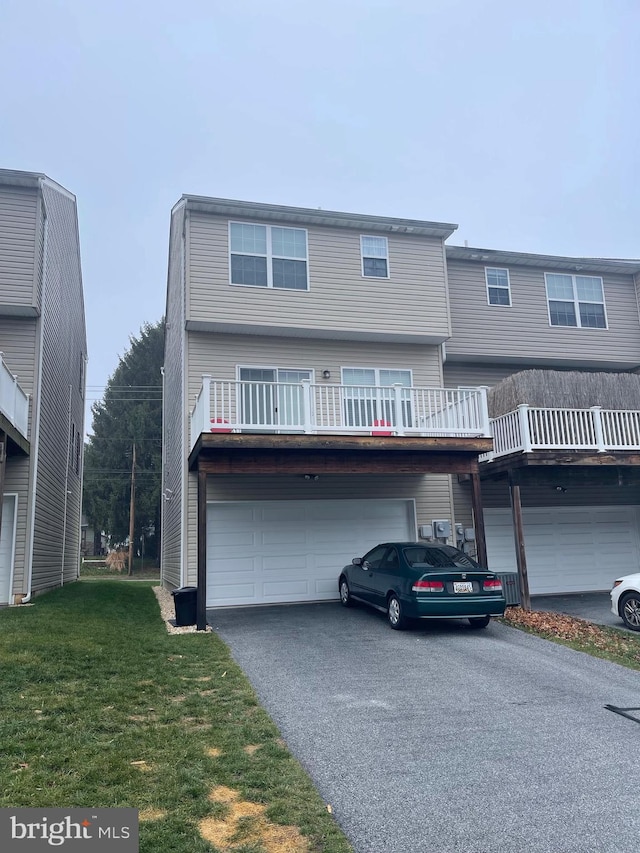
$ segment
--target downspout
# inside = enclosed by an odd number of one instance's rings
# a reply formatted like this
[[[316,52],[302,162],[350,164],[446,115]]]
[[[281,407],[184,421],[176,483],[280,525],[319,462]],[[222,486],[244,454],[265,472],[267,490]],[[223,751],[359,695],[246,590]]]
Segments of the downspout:
[[[42,260],[42,275],[41,308],[40,315],[38,319],[39,326],[38,345],[39,343],[37,386],[37,393],[33,394],[32,422],[33,476],[32,489],[28,528],[30,535],[26,548],[25,556],[28,569],[28,577],[26,587],[26,591],[19,604],[28,604],[32,597],[33,552],[37,477],[39,454],[39,428],[42,380],[43,354],[43,335],[45,304],[47,285],[48,226],[48,220],[41,180],[40,185],[44,225]]]
[[[64,573],[66,550],[66,540],[67,522],[68,502],[69,490],[68,486],[69,476],[69,470],[71,459],[69,454],[74,452],[74,448],[70,447],[71,441],[72,402],[72,385],[69,385],[68,413],[67,446],[64,491],[64,509],[63,532],[61,564],[61,586],[64,586]]]

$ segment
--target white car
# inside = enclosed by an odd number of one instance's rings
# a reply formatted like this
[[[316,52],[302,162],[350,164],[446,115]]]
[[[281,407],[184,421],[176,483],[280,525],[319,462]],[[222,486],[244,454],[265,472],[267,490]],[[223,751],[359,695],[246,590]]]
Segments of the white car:
[[[615,615],[621,617],[627,628],[634,631],[640,631],[640,572],[616,579],[610,594],[612,603],[611,610]]]

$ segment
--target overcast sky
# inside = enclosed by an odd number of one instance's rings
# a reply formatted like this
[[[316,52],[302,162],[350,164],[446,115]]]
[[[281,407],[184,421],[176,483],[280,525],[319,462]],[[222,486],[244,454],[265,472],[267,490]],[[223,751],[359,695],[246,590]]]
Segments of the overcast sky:
[[[156,322],[164,313],[169,211],[183,193],[459,223],[451,242],[481,247],[572,255],[639,257],[640,0],[401,0],[171,0],[0,0],[0,167],[43,172],[75,193],[78,200],[89,352],[88,385],[103,386],[144,321]]]

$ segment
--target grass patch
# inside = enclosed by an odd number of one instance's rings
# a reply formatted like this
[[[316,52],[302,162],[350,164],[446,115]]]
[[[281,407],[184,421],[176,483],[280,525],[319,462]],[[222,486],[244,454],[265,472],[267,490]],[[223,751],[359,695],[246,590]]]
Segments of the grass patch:
[[[95,578],[124,580],[128,579],[126,566],[123,572],[116,571],[112,566],[107,565],[104,561],[90,560],[90,561],[81,561],[80,574],[81,579],[91,579]],[[158,566],[152,564],[151,562],[143,563],[138,559],[133,565],[132,579],[160,579],[160,571]]]
[[[603,658],[633,669],[640,670],[640,637],[612,628],[597,625],[587,621],[562,614],[543,611],[526,611],[519,607],[508,607],[502,620],[504,623],[597,657]]]
[[[151,585],[99,582],[76,583],[35,599],[34,606],[0,611],[0,665],[4,676],[0,699],[0,807],[133,807],[140,810],[140,853],[221,851],[345,853],[351,849],[305,772],[286,749],[273,722],[259,704],[247,679],[231,658],[224,643],[214,634],[167,635]],[[226,801],[219,793],[229,791]]]

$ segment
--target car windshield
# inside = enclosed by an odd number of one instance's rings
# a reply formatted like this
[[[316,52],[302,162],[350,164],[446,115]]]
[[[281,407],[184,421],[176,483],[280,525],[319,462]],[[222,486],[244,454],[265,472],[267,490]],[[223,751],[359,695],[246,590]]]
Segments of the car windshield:
[[[454,568],[475,569],[479,568],[478,564],[460,550],[450,546],[444,545],[440,546],[416,546],[404,548],[404,555],[407,562],[411,567],[418,565],[425,565],[438,568]]]

